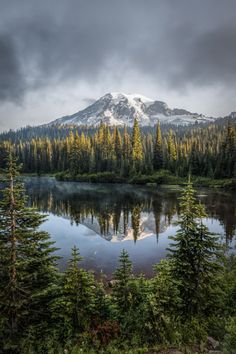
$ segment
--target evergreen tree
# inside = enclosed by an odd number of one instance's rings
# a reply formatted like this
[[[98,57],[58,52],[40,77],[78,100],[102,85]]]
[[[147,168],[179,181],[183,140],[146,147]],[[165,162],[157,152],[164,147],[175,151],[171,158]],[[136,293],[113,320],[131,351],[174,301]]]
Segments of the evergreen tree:
[[[96,325],[104,321],[109,320],[112,312],[111,309],[111,299],[107,295],[102,281],[98,282],[96,282],[95,287],[95,297],[94,316],[96,321]]]
[[[170,130],[168,136],[167,142],[168,148],[167,147],[168,154],[168,158],[167,165],[170,170],[170,171],[174,172],[175,171],[177,156],[176,146],[175,144],[173,132],[174,131]]]
[[[70,162],[70,171],[72,175],[72,176],[76,176],[80,171],[80,139],[78,133],[76,133],[73,140],[72,139],[72,144],[69,158]]]
[[[173,277],[172,270],[172,262],[166,259],[160,261],[160,263],[154,266],[155,276],[150,280],[149,290],[146,299],[146,318],[145,325],[147,334],[153,342],[165,343],[167,341],[172,342],[176,334],[176,323],[178,323],[178,311],[180,299],[178,285],[178,280]]]
[[[61,299],[55,307],[57,311],[61,310],[60,317],[63,317],[64,323],[63,327],[67,329],[67,334],[68,338],[76,338],[84,331],[89,330],[92,324],[93,313],[95,312],[95,287],[94,278],[92,274],[83,269],[78,267],[78,263],[83,259],[80,255],[78,248],[74,247],[72,250],[72,257],[69,262],[68,267],[65,273]]]
[[[114,131],[114,150],[116,158],[116,168],[119,173],[121,168],[122,152],[122,141],[120,133],[117,127],[116,127]]]
[[[6,163],[8,154],[9,146],[8,148],[8,143],[1,143],[0,146],[0,170],[6,168]]]
[[[121,252],[119,261],[120,265],[116,270],[114,274],[115,284],[113,291],[114,296],[117,307],[119,314],[122,318],[128,314],[131,304],[131,280],[133,279],[132,268],[132,264],[130,260],[129,261],[129,256],[127,252],[123,249]]]
[[[20,352],[20,342],[27,334],[30,329],[40,326],[41,324],[50,320],[50,311],[45,311],[54,295],[55,283],[57,275],[55,264],[56,257],[51,254],[56,250],[52,246],[53,242],[49,241],[49,235],[45,232],[37,230],[44,220],[45,217],[36,213],[33,209],[26,207],[26,200],[22,183],[17,179],[18,173],[17,162],[10,149],[7,164],[7,176],[4,182],[6,187],[3,191],[3,198],[0,203],[0,311],[1,315],[0,328],[1,333],[0,338],[0,347],[15,353]]]
[[[225,138],[221,147],[222,151],[220,167],[220,171],[223,176],[226,177],[231,178],[236,176],[236,128],[234,127],[230,124],[228,124]]]
[[[128,134],[126,126],[124,128],[123,136],[122,155],[122,175],[127,176],[129,175],[130,165],[131,158],[132,154],[132,148],[130,139],[130,135]]]
[[[177,232],[175,236],[169,237],[173,242],[170,246],[169,250],[170,252],[169,256],[173,263],[173,276],[180,282],[179,287],[179,291],[182,301],[182,316],[189,318],[194,315],[200,315],[209,312],[214,302],[218,270],[220,270],[220,258],[221,254],[218,242],[218,236],[209,232],[208,228],[202,223],[202,218],[206,217],[206,213],[202,205],[198,204],[190,180],[181,198],[181,212],[179,224],[180,228]]]
[[[162,168],[163,166],[163,154],[162,139],[161,132],[160,123],[157,124],[156,133],[156,138],[154,146],[153,157],[153,166],[154,170],[158,170]]]
[[[140,170],[142,164],[143,158],[143,150],[142,146],[141,135],[137,119],[135,118],[134,122],[132,140],[132,152],[133,166],[135,170]]]
[[[163,124],[161,131],[158,123],[155,138],[152,127],[142,127],[142,137],[136,120],[135,120],[132,138],[127,128],[122,129],[110,128],[101,122],[99,129],[78,126],[37,128],[32,132],[31,128],[14,132],[0,134],[0,168],[4,166],[4,152],[9,144],[9,140],[14,141],[14,150],[23,166],[24,172],[48,173],[52,172],[68,172],[73,178],[80,174],[106,172],[120,174],[126,178],[135,173],[143,173],[149,175],[163,167],[171,172],[184,177],[191,171],[192,175],[219,178],[234,178],[236,174],[236,136],[235,119],[228,120],[222,119],[210,124],[195,126],[175,127]]]

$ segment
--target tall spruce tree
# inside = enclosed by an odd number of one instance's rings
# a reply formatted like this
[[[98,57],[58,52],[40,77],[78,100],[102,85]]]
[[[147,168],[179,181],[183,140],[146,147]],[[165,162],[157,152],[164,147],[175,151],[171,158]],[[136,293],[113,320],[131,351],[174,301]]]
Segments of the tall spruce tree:
[[[127,129],[125,125],[123,135],[122,154],[122,171],[121,171],[124,176],[128,176],[129,174],[131,157],[132,153],[132,148],[130,139],[130,135],[127,131]]]
[[[141,135],[137,119],[135,118],[134,122],[132,140],[132,152],[133,166],[136,171],[140,171],[143,159],[143,150],[141,138]]]
[[[182,196],[180,205],[181,209],[181,215],[179,223],[180,228],[175,235],[169,238],[174,242],[170,244],[169,252],[169,256],[172,261],[173,267],[173,275],[179,282],[179,291],[182,302],[181,310],[184,317],[189,318],[195,315],[200,315],[204,313],[209,313],[216,299],[216,295],[215,291],[217,287],[217,276],[220,269],[220,257],[222,256],[221,249],[218,242],[218,236],[209,232],[208,228],[202,223],[202,218],[206,217],[206,213],[202,205],[198,203],[194,195],[193,184],[189,181]]]
[[[69,157],[70,165],[70,172],[72,176],[76,176],[80,171],[80,138],[78,134],[79,133],[76,133],[73,140],[71,148]]]
[[[122,154],[122,141],[120,133],[117,127],[116,127],[114,131],[114,137],[113,135],[114,143],[114,150],[116,162],[116,171],[120,173],[121,166]]]
[[[20,341],[27,335],[29,328],[40,327],[41,324],[50,320],[49,304],[54,294],[57,272],[55,266],[55,257],[52,253],[55,251],[47,233],[37,230],[46,217],[40,215],[33,209],[26,207],[26,199],[22,183],[17,179],[18,173],[17,161],[10,150],[7,162],[7,174],[4,180],[3,198],[0,203],[0,311],[1,315],[0,328],[0,346],[3,350],[16,353],[20,352]]]
[[[220,173],[225,177],[231,178],[236,176],[236,130],[235,126],[234,126],[229,123],[227,129],[226,135],[222,145],[221,147],[222,151],[220,169]]]
[[[168,157],[167,166],[171,172],[175,172],[176,163],[177,157],[177,153],[175,141],[173,132],[171,129],[168,134],[167,141],[167,145]]]
[[[67,330],[67,336],[73,339],[77,337],[84,331],[89,330],[92,323],[92,318],[95,311],[95,286],[93,274],[79,267],[79,262],[83,259],[80,255],[79,250],[75,245],[72,251],[72,256],[68,263],[68,267],[64,275],[64,279],[61,299],[55,308],[60,312],[59,316],[63,318],[64,324],[62,327],[64,333],[65,327]]]
[[[127,252],[123,249],[121,252],[119,261],[120,265],[116,270],[114,276],[115,282],[116,280],[113,292],[115,298],[115,302],[117,306],[119,314],[121,318],[126,315],[130,308],[131,302],[130,304],[131,298],[131,289],[130,284],[133,277],[132,268],[132,264],[130,260],[129,261],[129,256]]]
[[[158,170],[162,168],[163,166],[163,155],[162,138],[160,124],[159,122],[158,122],[156,130],[156,138],[153,151],[153,166],[154,170]]]

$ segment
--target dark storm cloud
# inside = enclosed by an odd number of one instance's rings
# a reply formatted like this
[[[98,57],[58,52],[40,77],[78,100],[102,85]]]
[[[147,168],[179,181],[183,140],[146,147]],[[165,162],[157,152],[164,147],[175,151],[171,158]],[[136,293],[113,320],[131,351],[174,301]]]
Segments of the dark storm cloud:
[[[188,58],[185,74],[190,76],[192,72],[193,80],[197,83],[213,83],[218,81],[220,83],[231,84],[235,82],[236,76],[236,23],[234,24],[228,24],[223,28],[218,28],[207,33],[202,34],[196,38],[196,40]]]
[[[15,99],[19,99],[23,88],[24,79],[21,73],[21,70],[14,44],[11,39],[10,35],[0,35],[0,100]]]
[[[104,71],[110,71],[111,78],[126,75],[129,70],[135,71],[140,75],[148,75],[151,80],[160,82],[179,91],[188,86],[235,85],[236,79],[236,0],[207,0],[203,1],[187,0],[172,1],[168,0],[89,0],[65,1],[61,0],[41,1],[13,1],[1,1],[0,24],[0,100],[15,100],[24,96],[25,92],[46,86],[51,86],[67,82],[76,82],[80,81],[97,82],[102,79]]]
[[[140,58],[141,62],[138,62],[144,73],[145,68],[164,81],[167,85],[181,89],[188,85],[198,86],[225,85],[236,85],[236,24],[229,23],[222,28],[216,28],[197,33],[193,31],[192,27],[188,23],[184,26],[181,25],[175,29],[167,30],[160,42],[165,44],[163,47],[156,42],[151,49],[146,48],[144,52],[143,56],[135,56]],[[160,53],[156,48],[161,48]]]

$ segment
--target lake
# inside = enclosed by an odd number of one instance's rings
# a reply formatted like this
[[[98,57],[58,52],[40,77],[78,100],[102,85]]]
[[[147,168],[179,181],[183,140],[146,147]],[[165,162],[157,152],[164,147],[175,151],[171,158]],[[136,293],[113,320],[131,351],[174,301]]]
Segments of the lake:
[[[58,249],[57,254],[63,257],[58,261],[60,269],[64,269],[71,253],[71,248],[76,245],[84,259],[81,263],[83,267],[94,271],[96,275],[102,272],[110,278],[118,263],[119,254],[123,248],[127,250],[133,263],[135,273],[144,272],[147,276],[152,274],[152,266],[166,256],[166,248],[169,242],[168,237],[175,234],[178,227],[176,223],[179,216],[179,198],[182,188],[177,186],[159,187],[153,187],[113,184],[95,184],[72,182],[62,182],[50,177],[25,177],[24,180],[27,193],[29,197],[29,205],[48,215],[41,229],[49,232]],[[226,243],[231,247],[235,247],[236,231],[236,192],[230,191],[204,189],[197,189],[197,199],[206,206],[208,218],[203,221],[209,227],[210,231],[218,233],[222,243]]]

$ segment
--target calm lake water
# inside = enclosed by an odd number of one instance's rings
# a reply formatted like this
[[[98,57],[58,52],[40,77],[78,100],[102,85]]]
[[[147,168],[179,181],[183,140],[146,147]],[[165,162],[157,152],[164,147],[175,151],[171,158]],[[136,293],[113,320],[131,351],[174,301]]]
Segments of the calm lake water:
[[[48,214],[47,221],[42,225],[42,229],[48,231],[59,249],[57,253],[63,258],[58,262],[61,269],[65,268],[67,260],[70,256],[71,248],[75,245],[80,248],[80,252],[84,259],[82,263],[84,268],[93,270],[97,274],[103,272],[110,277],[117,265],[120,252],[123,248],[127,250],[133,263],[135,273],[143,272],[148,275],[152,274],[152,266],[166,256],[166,248],[169,242],[168,237],[174,234],[179,227],[175,225],[179,215],[179,198],[181,191],[181,187],[147,187],[127,185],[95,184],[57,181],[53,178],[41,177],[28,177],[24,179],[27,193],[29,197],[29,204],[37,208],[40,212]],[[236,231],[236,192],[217,191],[206,189],[199,189],[196,196],[206,207],[208,218],[203,221],[211,231],[220,234],[221,242],[228,243],[230,247],[235,247]]]

